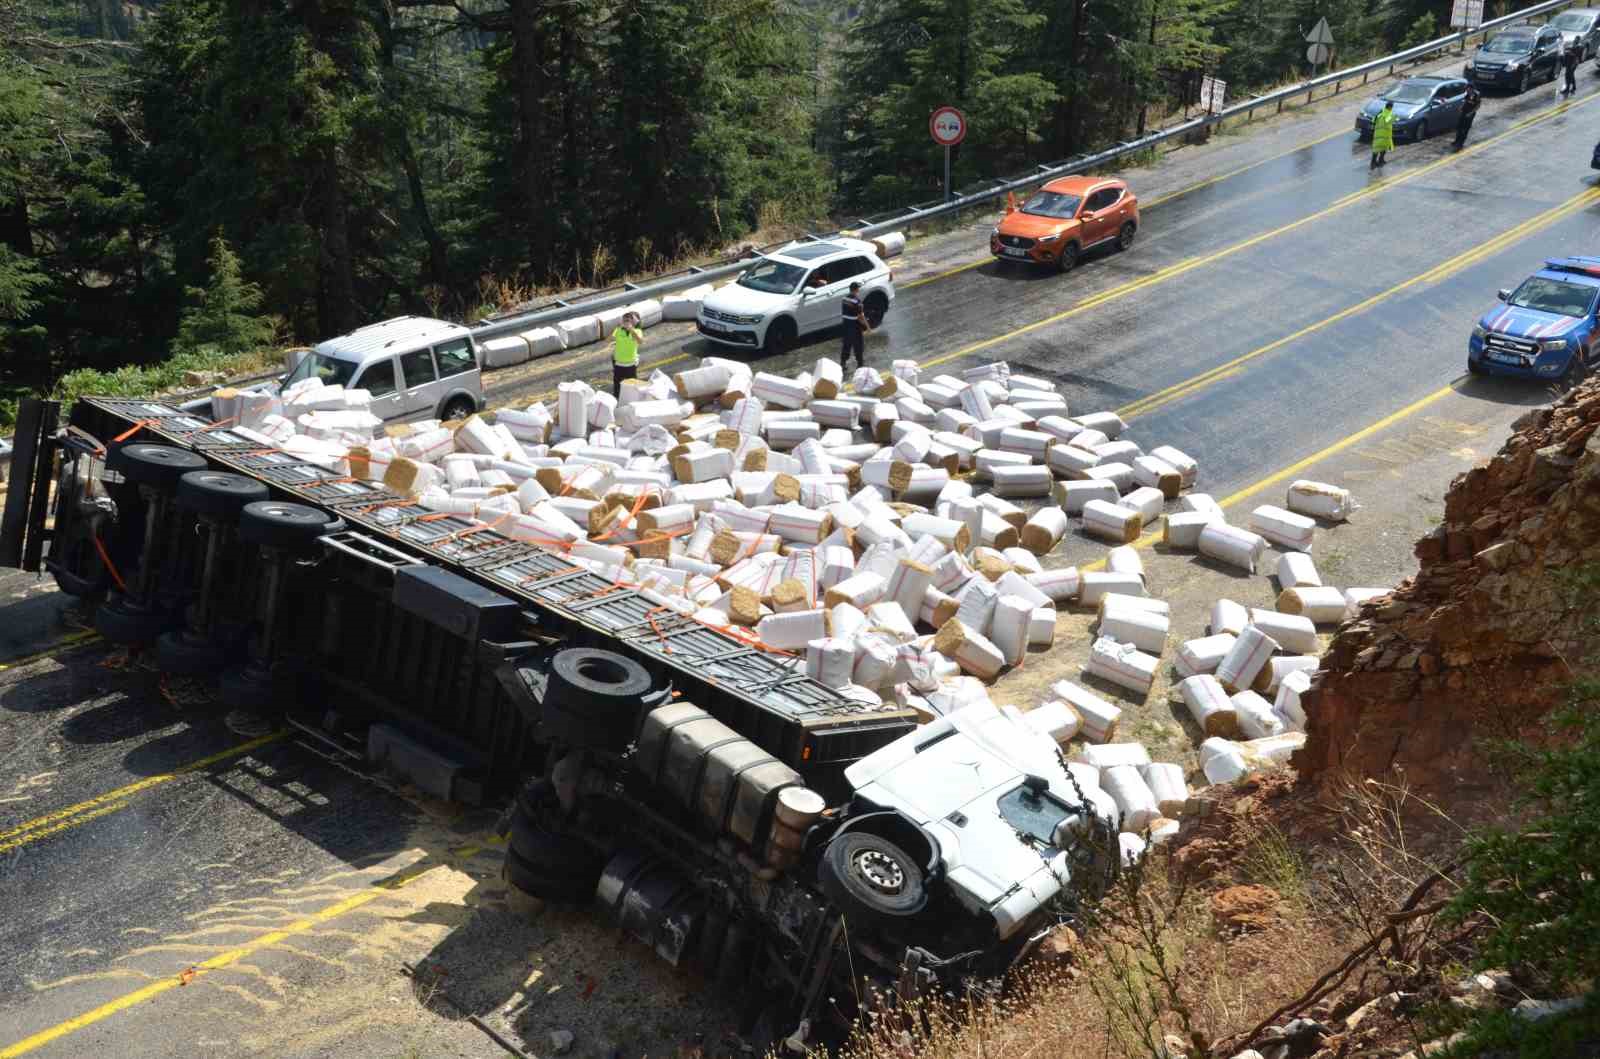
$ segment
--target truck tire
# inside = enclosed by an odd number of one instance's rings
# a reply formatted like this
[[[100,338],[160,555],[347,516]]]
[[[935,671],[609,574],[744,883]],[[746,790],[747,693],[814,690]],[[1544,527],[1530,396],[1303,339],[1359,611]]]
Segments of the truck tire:
[[[193,639],[184,630],[164,632],[156,641],[155,654],[157,668],[165,673],[183,676],[198,676],[220,669],[226,660],[223,648],[208,640]]]
[[[201,470],[183,474],[178,483],[177,504],[184,509],[197,513],[227,519],[235,519],[244,507],[254,502],[267,501],[269,492],[265,484],[241,475],[221,471]]]
[[[586,903],[594,899],[598,875],[592,880],[545,865],[532,864],[513,848],[508,847],[505,854],[506,880],[526,894],[548,902],[567,903]]]
[[[887,926],[913,918],[927,906],[927,895],[921,870],[910,855],[887,839],[866,832],[848,832],[837,837],[824,848],[818,868],[820,887],[842,911],[848,921],[870,926]]]
[[[642,665],[616,652],[586,648],[569,648],[553,655],[541,710],[542,725],[547,736],[575,747],[611,751],[623,750],[636,736],[643,699],[652,689],[652,678]]]
[[[171,494],[184,474],[205,469],[208,465],[204,458],[195,453],[172,446],[143,443],[124,444],[112,451],[107,458],[107,469],[120,474],[131,485],[147,485],[160,492]]]
[[[326,513],[307,505],[269,500],[249,503],[241,510],[239,536],[242,541],[267,547],[298,548],[309,544],[327,532],[330,524]]]
[[[95,615],[95,628],[107,641],[120,646],[147,647],[175,624],[175,620],[165,613],[131,607],[126,600],[118,599],[103,604],[97,608]]]

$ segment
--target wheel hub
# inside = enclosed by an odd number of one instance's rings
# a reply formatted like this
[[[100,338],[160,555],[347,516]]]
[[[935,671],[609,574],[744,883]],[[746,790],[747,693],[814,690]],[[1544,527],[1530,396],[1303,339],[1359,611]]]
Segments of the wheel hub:
[[[856,855],[855,866],[861,878],[876,890],[885,893],[898,893],[905,884],[905,875],[899,864],[892,858],[876,850],[866,850]]]

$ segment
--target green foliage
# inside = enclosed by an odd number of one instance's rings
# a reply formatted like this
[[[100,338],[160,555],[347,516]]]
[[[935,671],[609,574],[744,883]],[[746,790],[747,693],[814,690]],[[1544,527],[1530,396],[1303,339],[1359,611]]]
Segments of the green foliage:
[[[1399,49],[1403,50],[1422,45],[1440,37],[1436,16],[1431,12],[1424,12],[1408,28],[1398,44]]]
[[[277,328],[273,318],[256,314],[264,298],[260,286],[243,278],[238,257],[220,234],[212,239],[210,260],[211,279],[205,288],[189,287],[185,293],[196,303],[183,312],[174,346],[175,353],[190,353],[209,347],[225,355],[249,352],[270,344]]]
[[[1450,906],[1449,915],[1458,922],[1480,916],[1490,925],[1478,948],[1481,966],[1513,967],[1532,981],[1534,996],[1560,996],[1577,987],[1590,992],[1600,973],[1600,679],[1595,672],[1595,645],[1600,642],[1600,564],[1590,564],[1560,579],[1559,586],[1570,613],[1571,644],[1579,650],[1566,706],[1550,717],[1546,738],[1537,744],[1513,743],[1497,748],[1504,764],[1521,783],[1526,819],[1518,827],[1486,829],[1469,840],[1466,882]],[[1547,1049],[1561,1031],[1552,1025],[1526,1036],[1527,1046],[1500,1020],[1479,1019],[1472,1029],[1515,1049],[1518,1056],[1574,1054]],[[1592,999],[1584,1019],[1592,1029],[1600,1022],[1600,1007]]]

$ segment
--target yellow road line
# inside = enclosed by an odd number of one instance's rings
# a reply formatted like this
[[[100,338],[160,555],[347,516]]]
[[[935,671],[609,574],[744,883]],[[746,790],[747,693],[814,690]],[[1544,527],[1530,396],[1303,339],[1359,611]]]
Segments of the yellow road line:
[[[47,1028],[0,1050],[0,1059],[15,1059],[178,987],[187,985],[210,972],[230,966],[247,957],[357,909],[388,893],[404,887],[441,864],[425,859],[374,885],[278,929],[259,936],[244,944],[212,957],[182,973],[164,978],[115,999],[90,1011]],[[470,845],[452,853],[452,859],[464,859],[483,851],[486,845]]]
[[[1233,506],[1286,479],[1298,474],[1316,463],[1335,455],[1431,405],[1456,389],[1463,379],[1459,378],[1360,430],[1294,463],[1231,494],[1220,501],[1219,506],[1226,508]],[[1152,532],[1144,534],[1132,543],[1132,547],[1144,549],[1161,539],[1161,533]],[[1079,566],[1080,571],[1088,572],[1104,569],[1107,560],[1101,559]]]
[[[1389,298],[1417,286],[1437,282],[1467,268],[1578,211],[1600,199],[1600,188],[1589,188],[1563,203],[1513,227],[1469,251],[1420,274],[1398,283],[1356,304],[1188,379],[1141,398],[1116,411],[1125,418],[1146,414],[1238,373],[1242,365],[1332,325],[1362,313]]]
[[[1086,298],[1068,309],[999,335],[973,343],[953,351],[921,362],[924,369],[969,356],[1021,336],[1068,319],[1141,290],[1160,284],[1241,252],[1320,220],[1347,207],[1482,151],[1518,132],[1600,98],[1598,94],[1563,103],[1541,114],[1532,116],[1472,146],[1342,197],[1329,206],[1284,225],[1215,251],[1181,261],[1141,278],[1123,283]]]
[[[34,662],[48,657],[65,648],[78,646],[98,637],[98,633],[92,630],[83,630],[67,635],[43,650],[0,664],[0,672],[25,666]]]
[[[15,827],[0,832],[0,853],[25,845],[51,834],[55,834],[122,808],[132,796],[230,758],[236,757],[282,739],[288,734],[288,730],[280,730],[204,757],[169,772],[154,775],[60,810],[35,818]]]

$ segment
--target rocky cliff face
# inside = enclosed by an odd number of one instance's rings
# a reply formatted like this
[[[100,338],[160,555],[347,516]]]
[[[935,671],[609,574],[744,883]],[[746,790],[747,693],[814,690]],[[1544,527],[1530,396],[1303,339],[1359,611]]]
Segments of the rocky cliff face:
[[[1359,617],[1343,626],[1331,645],[1307,702],[1308,741],[1294,761],[1304,780],[1342,775],[1382,776],[1397,768],[1418,789],[1493,783],[1475,760],[1475,741],[1526,733],[1557,700],[1570,675],[1567,665],[1588,649],[1574,642],[1573,620],[1560,584],[1560,572],[1600,558],[1600,384],[1596,379],[1554,404],[1521,417],[1511,437],[1493,459],[1456,478],[1447,494],[1444,523],[1415,546],[1421,569],[1390,596],[1365,605]]]

